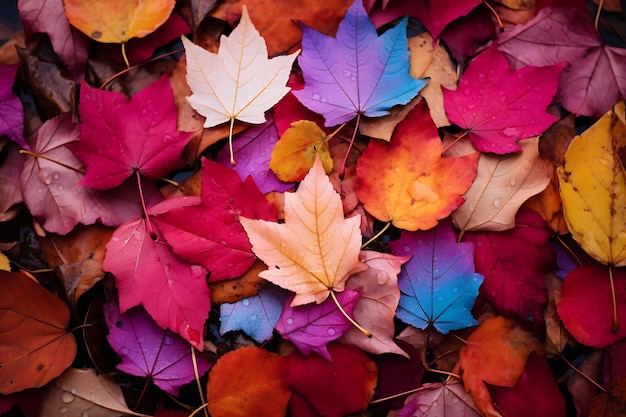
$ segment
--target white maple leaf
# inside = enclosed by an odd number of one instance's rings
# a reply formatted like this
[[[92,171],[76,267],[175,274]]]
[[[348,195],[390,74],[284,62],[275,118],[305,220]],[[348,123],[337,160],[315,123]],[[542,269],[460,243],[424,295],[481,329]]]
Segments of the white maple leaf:
[[[265,112],[279,101],[290,89],[286,84],[294,61],[300,50],[285,56],[279,56],[269,59],[265,42],[251,21],[246,7],[244,6],[239,24],[228,37],[222,35],[218,52],[212,53],[194,44],[186,38],[182,37],[186,53],[187,67],[187,81],[193,94],[186,99],[198,113],[206,118],[204,128],[211,127],[230,121],[231,163],[235,164],[232,155],[232,130],[235,119],[252,124],[260,124],[265,122]]]

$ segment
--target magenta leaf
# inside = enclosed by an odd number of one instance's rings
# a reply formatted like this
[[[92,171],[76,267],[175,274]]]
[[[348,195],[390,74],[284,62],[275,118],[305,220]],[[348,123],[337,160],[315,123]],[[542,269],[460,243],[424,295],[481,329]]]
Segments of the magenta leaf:
[[[275,329],[286,339],[290,341],[305,355],[315,352],[330,361],[331,358],[326,346],[330,342],[342,336],[352,325],[341,312],[330,297],[320,304],[313,304],[291,307],[292,295],[286,301]],[[359,292],[347,289],[342,292],[336,294],[338,301],[347,313],[351,316],[360,296]]]
[[[433,40],[437,39],[443,30],[448,24],[457,19],[470,13],[474,8],[483,2],[480,0],[467,0],[463,1],[453,0],[426,0],[418,7],[413,7],[411,16],[417,18],[428,30],[432,36]]]
[[[19,98],[13,93],[12,89],[19,63],[14,65],[0,65],[0,102],[2,105],[0,108],[0,135],[6,135],[12,140],[17,143],[20,147],[30,149],[23,136],[24,114],[22,104]]]
[[[142,308],[136,307],[121,314],[116,302],[112,300],[107,302],[103,307],[105,320],[109,329],[107,339],[112,348],[123,361],[117,365],[117,369],[128,374],[152,379],[157,386],[172,395],[178,396],[181,386],[195,379],[195,374],[189,343],[171,331],[160,328]],[[203,375],[211,366],[205,355],[197,354],[196,358],[199,375]]]
[[[278,287],[273,285],[265,285],[258,294],[244,299],[231,304],[225,303],[220,306],[220,335],[230,331],[241,330],[258,342],[262,343],[270,339],[281,314],[286,296],[286,292]]]
[[[234,167],[230,162],[230,154],[228,147],[224,147],[218,154],[215,160],[216,162],[237,172],[242,181],[251,175],[262,194],[274,191],[283,192],[293,187],[293,183],[285,183],[279,180],[269,168],[269,162],[271,158],[272,151],[278,139],[278,134],[276,126],[271,117],[268,117],[268,121],[260,125],[253,125],[235,136],[233,142],[233,154],[237,163]]]
[[[521,68],[531,65],[545,66],[563,62],[568,62],[562,74],[555,99],[567,109],[577,115],[599,117],[612,108],[622,97],[626,96],[626,49],[603,45],[588,14],[578,7],[573,7],[568,3],[542,8],[536,16],[525,24],[503,34],[499,38],[499,47],[509,58],[514,68]]]
[[[159,215],[160,227],[164,237],[177,255],[191,263],[201,265],[211,271],[210,281],[215,281],[239,276],[249,269],[256,259],[246,234],[238,219],[239,215],[248,218],[276,221],[277,213],[276,207],[265,199],[250,176],[242,183],[237,173],[212,161],[203,159],[202,205],[175,208]]]
[[[359,114],[371,117],[377,117],[389,114],[389,109],[395,105],[408,103],[428,81],[411,78],[409,71],[409,56],[406,32],[407,18],[405,17],[395,28],[391,29],[379,37],[362,4],[362,0],[355,0],[340,24],[335,39],[303,25],[302,54],[298,59],[305,81],[305,88],[293,93],[306,107],[324,116],[326,126],[333,126],[350,120]]]
[[[125,312],[132,307],[141,304],[160,327],[170,329],[182,336],[198,349],[203,349],[204,324],[210,309],[210,294],[205,278],[207,271],[201,266],[191,264],[178,258],[164,240],[160,228],[161,224],[155,215],[177,207],[198,204],[201,200],[197,197],[175,197],[148,208],[151,230],[144,218],[125,223],[115,231],[106,247],[103,269],[112,273],[115,277],[121,311]]]
[[[28,36],[38,33],[48,33],[54,50],[67,66],[76,82],[84,78],[84,70],[89,50],[89,39],[83,34],[69,24],[64,12],[63,0],[18,0],[19,15]]]
[[[470,140],[479,151],[501,154],[520,151],[518,140],[528,138],[542,133],[559,118],[545,112],[555,95],[561,70],[565,64],[561,63],[548,67],[528,67],[515,71],[511,70],[505,58],[494,44],[472,61],[460,81],[458,89],[454,91],[443,89],[445,111],[450,121],[469,131]]]
[[[96,89],[83,82],[81,88],[79,110],[82,121],[80,134],[81,139],[72,149],[79,159],[85,163],[87,170],[81,184],[90,187],[103,190],[112,188],[119,185],[136,171],[149,178],[160,178],[182,164],[180,156],[184,147],[191,137],[191,133],[178,131],[176,127],[178,114],[169,82],[169,77],[163,76],[128,100],[122,94]]]
[[[477,324],[471,313],[483,277],[474,271],[474,244],[457,243],[450,221],[446,221],[427,231],[403,232],[400,239],[389,244],[395,255],[414,255],[402,268],[398,281],[401,292],[397,315],[400,320],[419,328],[424,329],[431,325],[443,333]]]

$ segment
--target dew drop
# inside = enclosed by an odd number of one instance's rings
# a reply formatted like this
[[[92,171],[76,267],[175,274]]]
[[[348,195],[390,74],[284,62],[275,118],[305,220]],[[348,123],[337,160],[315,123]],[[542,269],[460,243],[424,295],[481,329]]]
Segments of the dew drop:
[[[609,164],[609,161],[605,158],[600,158],[599,162],[603,165],[605,165],[605,166]]]
[[[438,278],[436,277],[440,277],[440,270],[438,269],[434,269],[433,272],[433,277]]]
[[[76,387],[72,387],[70,390],[70,391],[72,394],[76,394],[77,393],[77,389]]]
[[[89,417],[89,415],[88,411],[84,411],[81,413],[81,417]]]
[[[451,401],[453,402],[451,403],[457,404],[459,401],[458,397],[453,396]]]
[[[286,323],[286,324],[290,326],[293,325],[294,321],[293,318],[289,317],[291,318],[287,318]]]
[[[458,293],[459,290],[458,287],[453,287],[452,290],[453,293]]]
[[[144,337],[140,337],[136,340],[141,344],[143,344],[145,342],[145,338]]]
[[[343,76],[346,77],[346,78],[351,76],[352,75],[351,71],[350,71],[346,69],[344,69],[343,72]]]
[[[480,240],[475,242],[476,246],[481,247],[484,245],[484,242]]]
[[[502,200],[499,198],[495,198],[497,199],[494,199],[493,203],[494,207],[498,208],[501,207],[502,203]]]
[[[280,245],[284,248],[288,246],[286,245],[288,245],[286,241],[281,241]]]
[[[327,101],[328,100],[324,97],[322,97],[320,101],[323,103],[326,103]]]
[[[356,82],[356,77],[353,76],[349,79],[354,82],[355,80]]]
[[[433,407],[436,407],[438,405],[437,401],[434,401],[432,404]]]
[[[249,318],[249,321],[252,322],[256,321],[258,317],[256,314],[252,314]]]
[[[63,414],[67,413],[68,409],[68,407],[64,406],[62,406],[58,409],[59,413]]]
[[[174,343],[174,339],[172,337],[166,336],[163,341],[163,344],[166,346],[170,346]]]
[[[147,116],[148,114],[148,110],[144,108],[144,109],[141,110],[141,115],[143,116]]]
[[[334,336],[336,334],[336,330],[334,328],[330,327],[327,330],[327,334],[330,336]]]
[[[300,258],[304,258],[305,256],[305,252],[303,251],[299,251],[298,253],[298,257]]]
[[[52,176],[53,180],[58,180],[60,177],[60,173],[58,172],[54,172]]]
[[[315,92],[312,96],[313,99],[316,100],[320,100],[321,97],[320,94],[316,93]]]
[[[440,302],[444,301],[443,300],[443,297],[441,296],[439,296],[437,300]]]
[[[384,285],[388,280],[388,276],[387,274],[383,272],[379,272],[376,276],[377,283],[380,285]]]
[[[109,142],[105,142],[104,145],[105,148],[109,148],[111,147],[111,143]]]
[[[403,250],[404,250],[405,253],[410,253],[411,251],[411,247],[409,246],[404,246]]]
[[[65,391],[65,392],[62,393],[61,398],[62,402],[66,404],[68,404],[74,401],[75,397],[75,395],[70,392]]]
[[[496,290],[492,290],[491,292],[491,296],[494,297],[498,296],[497,295],[497,294]]]
[[[163,142],[165,143],[171,141],[173,138],[173,136],[169,135],[164,135],[162,141]]]
[[[478,76],[478,79],[479,83],[483,84],[487,81],[487,77],[486,74],[482,73],[481,72]]]
[[[464,95],[466,96],[470,96],[472,92],[470,88],[468,87],[467,87],[462,90]]]
[[[227,244],[226,240],[223,239],[219,241],[219,244],[223,246],[226,246]]]
[[[59,185],[58,188],[59,191],[62,191],[63,190],[63,186],[61,185]]]
[[[515,178],[511,178],[510,181],[510,185],[514,186],[515,184],[516,186],[516,180]]]
[[[476,108],[476,104],[475,102],[471,102],[467,104],[467,109],[470,110],[474,110]]]
[[[243,300],[242,301],[242,305],[247,306],[251,303],[250,302],[249,299],[245,299]]]

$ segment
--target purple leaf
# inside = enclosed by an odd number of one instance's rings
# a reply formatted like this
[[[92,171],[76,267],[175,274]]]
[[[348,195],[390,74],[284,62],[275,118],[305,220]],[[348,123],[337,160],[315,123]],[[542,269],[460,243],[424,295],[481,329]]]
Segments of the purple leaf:
[[[224,334],[229,331],[237,330],[241,330],[258,342],[262,343],[270,339],[274,328],[280,317],[286,295],[285,291],[273,285],[266,285],[257,295],[249,297],[232,304],[225,303],[220,306],[220,334]]]
[[[331,357],[326,347],[328,343],[341,337],[352,325],[343,315],[336,305],[330,298],[319,304],[311,304],[302,306],[290,307],[292,296],[286,300],[284,308],[277,325],[276,329],[285,339],[289,340],[305,355],[315,352],[330,361]],[[360,296],[360,292],[345,288],[343,292],[336,294],[339,302],[347,313],[351,316]]]
[[[412,259],[403,266],[398,281],[401,292],[397,315],[400,320],[419,328],[423,329],[431,325],[443,333],[477,324],[471,313],[483,276],[474,272],[474,244],[457,243],[449,220],[428,231],[403,232],[400,239],[389,244],[392,252],[397,255],[413,254]]]
[[[116,368],[130,375],[142,376],[152,379],[157,386],[172,395],[177,396],[181,386],[193,380],[195,376],[191,355],[191,348],[189,343],[171,331],[160,328],[143,309],[139,307],[128,310],[125,314],[121,315],[116,301],[108,301],[104,306],[104,315],[109,330],[108,341],[114,350],[123,361]],[[211,366],[205,355],[196,352],[197,365],[199,374],[203,375]]]
[[[261,193],[265,194],[272,191],[284,192],[294,185],[291,183],[285,183],[279,180],[269,168],[269,162],[271,158],[272,151],[278,139],[278,135],[277,128],[270,116],[268,116],[268,121],[260,125],[255,125],[250,127],[234,137],[233,144],[233,152],[237,165],[231,167],[230,160],[230,154],[228,147],[224,147],[219,153],[215,161],[220,164],[237,172],[242,181],[251,176],[254,180]]]
[[[22,104],[20,100],[12,91],[14,81],[19,64],[13,65],[0,65],[0,102],[2,105],[0,108],[0,135],[6,135],[15,142],[22,148],[30,149],[23,136],[24,114]]]
[[[301,102],[310,109],[324,116],[326,126],[332,126],[351,120],[359,113],[369,117],[377,117],[389,114],[389,109],[395,105],[408,103],[428,81],[411,78],[409,71],[409,60],[408,43],[406,35],[407,16],[396,26],[379,37],[360,0],[356,0],[347,12],[339,27],[335,38],[323,34],[303,25],[302,54],[298,59],[305,81],[304,89],[292,92]]]

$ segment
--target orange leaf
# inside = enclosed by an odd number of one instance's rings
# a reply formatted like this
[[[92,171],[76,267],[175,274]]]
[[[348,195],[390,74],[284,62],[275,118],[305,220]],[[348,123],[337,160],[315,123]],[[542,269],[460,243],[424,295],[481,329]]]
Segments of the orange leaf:
[[[252,346],[230,352],[220,358],[210,372],[207,386],[208,410],[212,417],[283,417],[286,412],[286,407],[291,394],[286,381],[286,362],[284,357],[256,347]]]
[[[285,223],[281,224],[263,220],[239,219],[249,237],[253,252],[270,268],[258,274],[263,278],[296,293],[291,305],[295,306],[314,302],[321,303],[329,296],[331,290],[342,292],[349,276],[368,268],[358,259],[361,245],[360,216],[344,219],[341,198],[334,190],[323,168],[321,159],[318,155],[311,170],[300,184],[296,193],[285,193]]]
[[[620,376],[613,381],[608,392],[599,395],[594,398],[590,408],[589,417],[617,417],[626,415],[626,376]]]
[[[101,1],[79,0],[64,0],[66,17],[72,25],[96,41],[106,43],[123,43],[134,37],[141,38],[153,32],[167,20],[175,6],[175,0],[156,0],[152,1],[130,0],[113,0]]]
[[[72,362],[76,353],[76,342],[72,334],[67,332],[66,327],[69,323],[69,309],[61,300],[29,278],[21,274],[0,271],[0,395],[8,394],[35,387],[40,387],[61,374]]]
[[[479,327],[467,340],[467,344],[460,349],[460,362],[463,373],[463,380],[466,390],[470,391],[475,404],[484,416],[495,417],[500,415],[493,406],[491,396],[486,384],[509,387],[514,387],[518,379],[524,370],[528,356],[532,352],[543,353],[543,347],[539,340],[529,331],[522,328],[517,321],[499,316],[488,319],[482,323]]]
[[[467,191],[475,178],[478,156],[478,152],[458,158],[441,158],[443,147],[426,105],[422,100],[396,128],[390,143],[371,142],[357,163],[357,173],[359,180],[357,191],[360,200],[368,212],[381,221],[390,222],[396,227],[410,231],[430,229],[436,225],[438,220],[446,217],[461,204],[466,201],[460,196]]]

